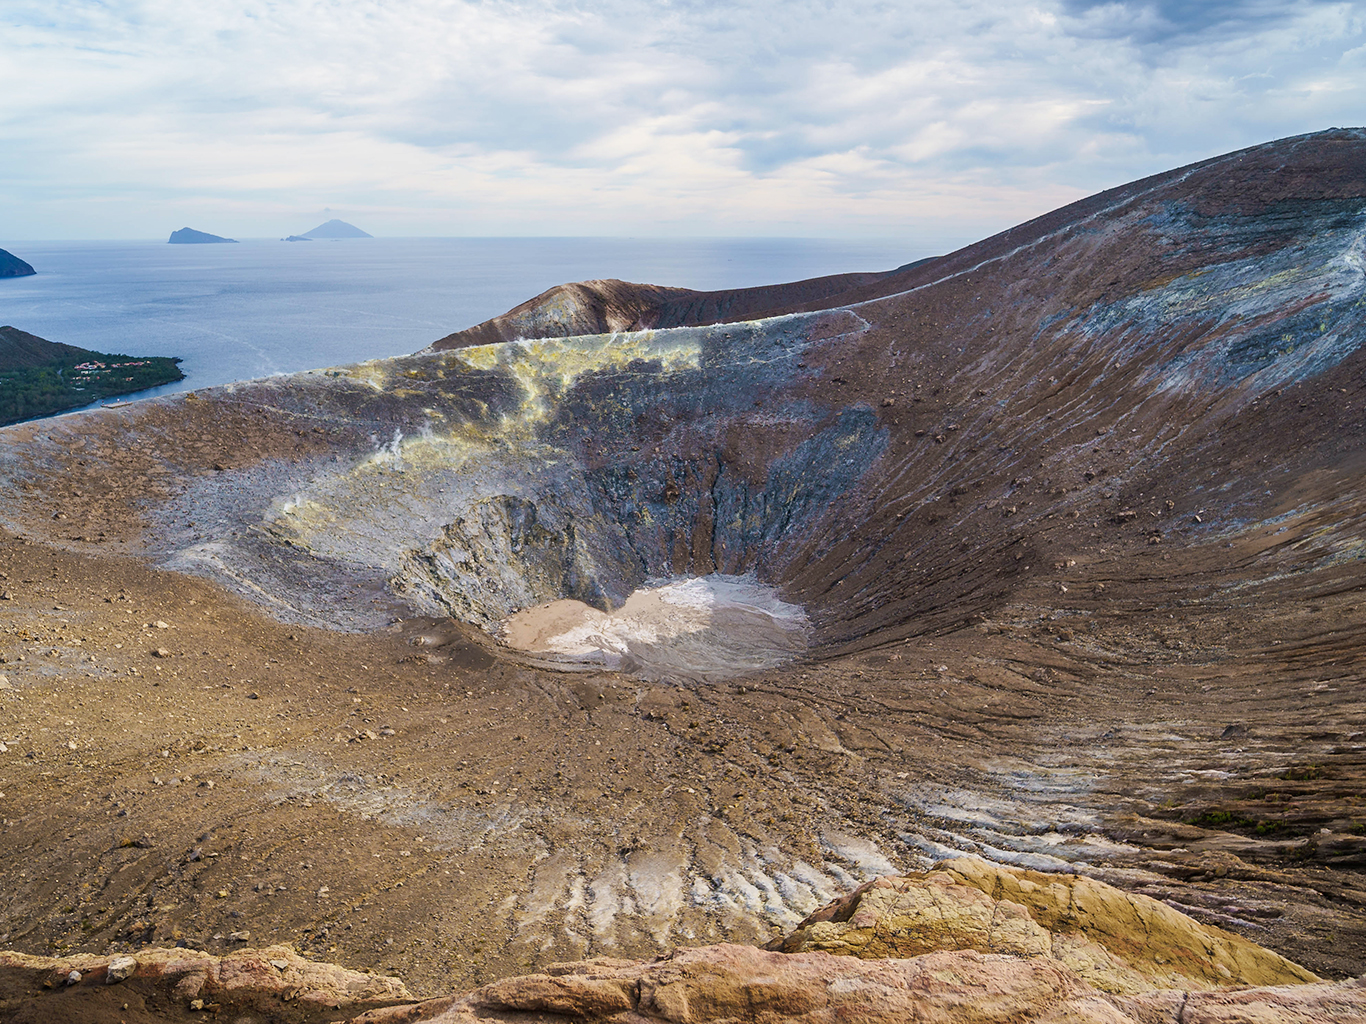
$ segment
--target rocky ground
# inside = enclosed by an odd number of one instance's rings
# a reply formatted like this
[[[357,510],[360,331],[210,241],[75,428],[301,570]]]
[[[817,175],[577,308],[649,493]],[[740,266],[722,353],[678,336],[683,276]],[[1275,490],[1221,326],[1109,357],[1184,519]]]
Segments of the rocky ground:
[[[1207,614],[1145,623],[1099,612],[1069,641],[1035,616],[980,623],[971,630],[717,685],[651,686],[616,674],[556,674],[497,658],[465,630],[425,620],[399,623],[379,637],[286,626],[208,584],[151,570],[131,559],[92,560],[8,537],[0,567],[5,594],[3,807],[5,895],[0,943],[30,952],[123,949],[170,941],[223,953],[244,942],[292,942],[312,956],[403,975],[418,991],[440,991],[596,952],[636,953],[688,941],[766,941],[823,901],[870,875],[910,868],[942,853],[968,849],[1040,866],[1086,863],[1097,876],[1177,904],[1200,920],[1223,924],[1332,978],[1359,974],[1366,946],[1360,798],[1362,697],[1353,662],[1332,666],[1319,629],[1300,635],[1292,602],[1269,649],[1232,657],[1222,650],[1236,624]],[[1350,591],[1324,607],[1352,622]]]
[[[351,1021],[355,1024],[471,1024],[475,1021],[721,1024],[743,1020],[754,1024],[935,1021],[944,1024],[1019,1024],[1030,1021],[1112,1024],[1207,1024],[1275,1020],[1284,1024],[1366,1020],[1366,987],[1361,980],[1332,984],[1238,936],[1199,923],[1155,900],[1074,875],[1003,868],[977,858],[959,858],[909,877],[881,877],[810,915],[797,930],[764,950],[748,945],[716,944],[677,951],[646,961],[599,957],[493,982],[466,993],[416,1000],[399,980],[308,961],[287,946],[249,949],[220,957],[177,949],[147,949],[136,955],[45,957],[0,952],[0,1011],[17,1024],[72,1020],[137,1024],[224,1015],[238,1023]]]
[[[1334,982],[1366,970],[1366,827],[1362,665],[1363,274],[1366,170],[1361,133],[1339,132],[1274,144],[1117,190],[937,261],[851,287],[863,304],[738,327],[443,352],[209,391],[7,429],[0,436],[0,946],[24,955],[121,955],[163,945],[215,955],[286,942],[310,958],[402,977],[412,993],[433,997],[591,957],[639,958],[718,942],[764,946],[860,883],[962,854],[1105,881],[1253,941]],[[557,671],[505,647],[481,627],[527,595],[599,599],[641,575],[755,571],[813,617],[812,648],[796,663],[733,679],[647,682],[627,672]]]

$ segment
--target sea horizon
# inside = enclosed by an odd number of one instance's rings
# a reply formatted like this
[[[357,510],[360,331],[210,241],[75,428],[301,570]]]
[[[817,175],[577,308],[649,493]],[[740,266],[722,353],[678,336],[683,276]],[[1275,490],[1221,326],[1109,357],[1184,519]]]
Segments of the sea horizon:
[[[556,285],[581,280],[610,278],[708,291],[779,283],[839,273],[888,270],[931,253],[910,241],[776,237],[658,239],[635,236],[415,236],[286,243],[279,239],[243,238],[236,243],[168,244],[164,239],[0,241],[1,246],[36,267],[36,276],[0,280],[0,322],[46,339],[109,354],[179,356],[185,380],[110,401],[122,401],[417,352],[442,337],[501,314]]]

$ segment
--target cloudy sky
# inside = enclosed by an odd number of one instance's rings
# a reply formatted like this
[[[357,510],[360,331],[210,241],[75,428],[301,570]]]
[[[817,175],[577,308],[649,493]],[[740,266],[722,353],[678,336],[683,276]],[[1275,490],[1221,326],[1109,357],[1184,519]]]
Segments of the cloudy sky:
[[[150,238],[186,224],[235,237],[281,236],[337,215],[385,235],[776,235],[922,238],[930,249],[966,242],[1103,188],[1190,161],[1278,137],[1366,121],[1366,4],[1301,0],[1024,0],[592,0],[5,0],[0,5],[0,239]]]

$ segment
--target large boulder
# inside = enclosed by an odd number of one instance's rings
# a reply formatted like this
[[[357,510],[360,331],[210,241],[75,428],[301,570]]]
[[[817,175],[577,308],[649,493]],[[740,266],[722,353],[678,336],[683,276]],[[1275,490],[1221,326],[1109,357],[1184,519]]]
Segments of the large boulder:
[[[1151,897],[1127,893],[1102,882],[1076,875],[1044,873],[1009,867],[972,857],[944,861],[922,874],[877,878],[810,915],[795,931],[774,945],[785,952],[821,951],[864,958],[912,957],[939,950],[964,950],[1056,959],[1096,989],[1116,993],[1134,993],[1162,989],[1208,990],[1237,985],[1286,985],[1318,981],[1316,975],[1279,955],[1222,929],[1201,924]]]

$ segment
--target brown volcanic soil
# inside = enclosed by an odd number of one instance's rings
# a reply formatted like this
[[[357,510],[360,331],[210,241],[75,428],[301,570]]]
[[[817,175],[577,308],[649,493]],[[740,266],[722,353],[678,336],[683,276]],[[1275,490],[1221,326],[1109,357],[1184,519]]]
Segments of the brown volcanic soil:
[[[674,686],[607,672],[557,673],[520,661],[466,625],[413,615],[380,585],[331,583],[338,607],[367,604],[403,620],[365,634],[286,624],[217,584],[151,566],[150,508],[197,482],[339,450],[367,428],[338,415],[302,416],[280,382],[107,414],[9,429],[3,550],[0,718],[0,945],[36,954],[182,941],[223,953],[247,930],[252,944],[291,942],[314,957],[401,974],[415,992],[438,993],[591,953],[642,954],[675,944],[766,941],[781,932],[779,906],[800,917],[798,863],[849,881],[958,849],[1082,870],[1225,926],[1332,979],[1366,970],[1362,522],[1364,370],[1358,257],[1366,200],[1366,141],[1355,131],[1284,141],[1124,187],[905,273],[897,291],[856,307],[868,329],[816,337],[795,389],[808,402],[871,410],[888,441],[876,465],[773,575],[818,621],[811,659],[734,681]],[[752,420],[736,422],[716,458],[758,476],[786,442],[759,419],[780,395],[759,392]],[[667,428],[646,422],[627,438],[599,434],[594,458],[647,470],[651,448],[669,443]],[[680,547],[676,572],[744,569],[721,545]],[[1329,268],[1298,292],[1275,290],[1308,266]]]
[[[27,652],[1,696],[11,745],[4,762],[4,945],[29,952],[92,950],[181,940],[222,952],[231,933],[250,930],[253,942],[290,942],[319,958],[401,974],[413,989],[433,993],[540,966],[545,958],[507,926],[498,904],[528,883],[522,823],[572,842],[576,821],[599,820],[626,861],[678,842],[678,824],[702,814],[818,856],[815,822],[832,819],[894,851],[901,845],[885,817],[916,784],[932,783],[968,810],[1012,803],[1002,818],[1133,844],[1108,852],[1105,880],[1176,902],[1199,920],[1223,924],[1329,977],[1360,973],[1366,941],[1366,889],[1358,868],[1329,858],[1360,852],[1360,724],[1364,710],[1356,663],[1294,599],[1275,605],[1276,638],[1238,642],[1239,615],[1134,616],[1125,598],[1099,602],[1080,638],[1056,642],[1057,626],[1027,613],[936,638],[684,693],[613,675],[566,676],[508,665],[468,650],[439,665],[421,664],[410,641],[439,635],[423,621],[375,638],[282,626],[204,583],[173,578],[118,558],[96,561],[7,538],[3,567],[12,602],[7,650]],[[1180,823],[1219,810],[1282,827],[1267,835]],[[1324,596],[1316,618],[1359,629],[1359,595]],[[1108,811],[1104,826],[1057,820],[1056,801]],[[933,835],[965,828],[932,806],[912,815]],[[737,927],[728,937],[767,941],[777,930]]]

